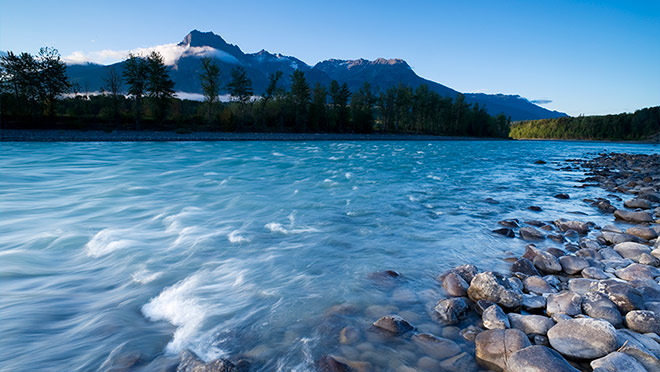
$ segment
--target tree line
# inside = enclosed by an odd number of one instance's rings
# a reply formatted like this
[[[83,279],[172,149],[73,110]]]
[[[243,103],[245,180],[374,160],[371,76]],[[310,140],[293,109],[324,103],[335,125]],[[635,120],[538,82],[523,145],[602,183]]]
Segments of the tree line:
[[[635,111],[634,113],[625,113],[613,115],[569,117],[518,122],[512,124],[510,134],[511,138],[518,139],[530,138],[535,139],[577,139],[600,140],[647,140],[657,136],[660,131],[660,107],[656,106]]]
[[[89,95],[77,84],[71,84],[66,75],[66,67],[56,49],[44,47],[37,57],[24,52],[18,55],[11,52],[0,58],[1,115],[3,124],[10,122],[16,126],[51,127],[56,126],[83,129],[123,129],[294,132],[365,133],[377,132],[489,137],[508,137],[510,120],[502,114],[494,117],[477,104],[468,104],[461,93],[455,98],[441,96],[424,84],[414,88],[401,84],[382,91],[376,91],[366,82],[357,91],[350,91],[346,83],[332,81],[328,87],[318,83],[311,87],[302,70],[296,70],[287,77],[280,71],[268,75],[269,83],[264,92],[254,92],[246,70],[238,66],[227,72],[222,71],[213,59],[202,57],[198,76],[205,98],[203,102],[175,98],[174,84],[161,55],[154,51],[146,57],[130,55],[119,68],[107,67],[102,94]],[[231,81],[223,87],[220,77],[222,73],[231,73]],[[231,99],[227,102],[220,102],[220,92],[228,92]],[[285,88],[284,79],[290,79],[289,89]]]

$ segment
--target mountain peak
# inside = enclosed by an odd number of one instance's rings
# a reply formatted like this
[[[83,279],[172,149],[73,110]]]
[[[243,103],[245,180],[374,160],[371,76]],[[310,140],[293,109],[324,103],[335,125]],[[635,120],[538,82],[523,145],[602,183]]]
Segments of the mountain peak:
[[[203,32],[196,29],[189,32],[178,45],[190,47],[209,47],[223,51],[224,51],[240,59],[245,55],[238,46],[228,43],[220,36],[211,32]]]

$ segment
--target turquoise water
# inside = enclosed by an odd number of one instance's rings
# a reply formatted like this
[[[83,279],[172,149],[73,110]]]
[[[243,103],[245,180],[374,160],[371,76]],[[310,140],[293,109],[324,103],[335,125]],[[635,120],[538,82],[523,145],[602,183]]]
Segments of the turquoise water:
[[[311,370],[315,359],[328,353],[368,362],[383,370],[414,364],[420,353],[407,341],[381,340],[367,329],[382,312],[403,313],[420,330],[449,333],[433,320],[429,309],[443,294],[434,276],[457,264],[473,263],[483,269],[507,270],[506,257],[523,252],[524,242],[491,234],[499,219],[512,218],[549,220],[564,217],[607,223],[611,220],[580,200],[585,197],[606,196],[605,190],[574,188],[582,173],[556,170],[565,159],[590,156],[603,151],[658,153],[658,145],[563,142],[485,141],[400,142],[216,142],[179,143],[0,143],[0,371],[46,370],[158,370],[188,348],[207,361],[219,357],[250,359],[255,370]],[[337,331],[350,324],[361,331],[359,347],[339,345]],[[390,283],[372,279],[371,273],[388,269],[399,271],[403,277]],[[332,307],[347,303],[352,310],[332,315]],[[571,201],[551,198],[557,192],[569,192]],[[529,205],[541,205],[543,213],[526,210]],[[545,166],[532,164],[537,158],[549,161]]]

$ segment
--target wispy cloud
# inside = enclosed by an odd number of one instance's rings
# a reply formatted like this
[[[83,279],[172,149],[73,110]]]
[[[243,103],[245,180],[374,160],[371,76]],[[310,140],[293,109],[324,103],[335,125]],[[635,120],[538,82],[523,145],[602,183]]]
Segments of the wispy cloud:
[[[174,44],[164,44],[146,48],[140,48],[129,50],[105,50],[88,52],[76,51],[69,55],[63,57],[65,62],[71,64],[80,64],[88,62],[102,64],[112,64],[126,59],[130,53],[141,56],[145,56],[149,54],[153,51],[159,52],[162,56],[166,65],[174,65],[183,56],[213,56],[226,62],[231,63],[240,63],[234,57],[226,53],[210,47],[193,47]]]
[[[539,105],[543,105],[548,104],[552,102],[552,100],[544,99],[538,99],[536,100],[532,100],[529,102]]]

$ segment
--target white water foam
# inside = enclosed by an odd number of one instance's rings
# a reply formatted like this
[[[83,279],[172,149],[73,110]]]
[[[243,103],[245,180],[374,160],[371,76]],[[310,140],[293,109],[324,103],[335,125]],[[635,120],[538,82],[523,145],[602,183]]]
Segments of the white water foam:
[[[249,243],[250,239],[244,236],[240,235],[240,231],[238,230],[233,230],[228,236],[228,240],[232,243],[240,244],[241,243]]]
[[[157,297],[153,298],[146,304],[142,308],[142,313],[149,319],[153,321],[166,321],[177,327],[171,340],[166,347],[166,352],[174,354],[178,353],[187,348],[191,341],[197,333],[206,317],[206,311],[198,302],[198,300],[191,293],[198,287],[199,275],[193,275],[173,285],[164,289]]]
[[[311,232],[317,232],[320,230],[313,228],[309,227],[295,228],[285,228],[281,223],[272,222],[265,225],[265,228],[273,232],[284,234],[286,235],[291,234],[297,234]]]
[[[107,228],[100,231],[84,246],[88,256],[97,258],[118,250],[124,249],[137,244],[137,241],[120,238],[126,235],[126,232],[121,230],[115,229]]]
[[[147,284],[151,282],[161,276],[163,274],[160,272],[152,272],[148,270],[144,268],[132,274],[132,280],[137,283],[142,284]]]

